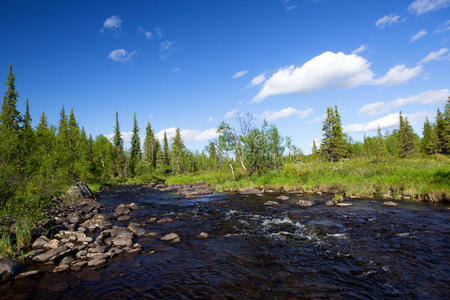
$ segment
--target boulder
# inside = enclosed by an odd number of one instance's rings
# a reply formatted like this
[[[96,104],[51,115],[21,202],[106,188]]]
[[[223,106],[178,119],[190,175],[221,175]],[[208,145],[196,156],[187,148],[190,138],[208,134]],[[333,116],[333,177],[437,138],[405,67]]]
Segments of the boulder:
[[[171,233],[167,234],[160,239],[163,241],[168,241],[174,243],[180,242],[180,236],[178,234],[174,233]]]
[[[90,230],[91,231],[93,231],[98,228],[98,229],[102,230],[108,228],[110,228],[112,225],[107,219],[104,215],[100,214],[96,214],[91,218],[82,223],[81,226],[86,228]]]
[[[57,248],[62,246],[62,243],[56,239],[51,239],[53,240],[50,240],[47,244],[43,245],[43,249],[48,250]]]
[[[115,208],[114,211],[114,215],[116,216],[125,215],[131,212],[130,208],[125,204],[121,204]]]
[[[79,223],[80,221],[80,217],[77,212],[76,214],[74,211],[74,213],[70,213],[67,217],[68,221],[73,224]]]
[[[60,265],[68,265],[75,260],[74,259],[74,258],[70,256],[67,256],[61,260]]]
[[[272,201],[267,201],[263,204],[266,206],[274,206],[280,204],[278,202]]]
[[[175,219],[170,217],[165,217],[167,218],[162,218],[156,221],[157,224],[162,224],[171,222],[175,221]]]
[[[132,240],[133,234],[130,232],[125,231],[121,232],[116,236],[112,242],[114,246],[123,247],[131,247],[133,243],[132,244]]]
[[[342,207],[346,207],[354,205],[352,203],[342,202],[338,202],[340,203],[336,203],[336,206]]]
[[[385,206],[394,207],[398,205],[398,204],[392,201],[387,201],[383,202],[384,207]]]
[[[118,222],[129,221],[132,217],[128,215],[122,215],[118,217],[117,220]]]
[[[131,210],[138,210],[138,208],[137,204],[133,203],[129,203],[131,204],[128,204],[128,208]]]
[[[30,271],[21,273],[13,278],[16,280],[21,279],[33,276],[38,274],[41,272],[38,270],[34,270]]]
[[[94,194],[86,184],[82,182],[79,182],[71,186],[67,192],[68,195],[77,198],[87,198],[94,199],[95,197],[95,195]]]
[[[276,198],[277,200],[286,201],[290,199],[289,196],[284,195],[280,195],[282,196],[279,196]]]
[[[48,238],[44,236],[40,236],[38,239],[36,239],[32,245],[32,248],[40,248],[49,242],[49,239]]]
[[[58,273],[56,272],[61,272],[68,271],[69,269],[69,265],[65,264],[57,266],[53,269],[53,272]]]
[[[325,202],[325,205],[329,207],[330,206],[334,206],[335,204],[333,201],[329,200]]]
[[[313,206],[313,202],[308,200],[298,200],[297,205],[301,207],[311,207]]]
[[[254,188],[248,188],[246,189],[242,189],[240,192],[240,194],[247,195],[255,195],[261,193],[261,190]]]
[[[87,265],[90,267],[97,267],[102,265],[106,263],[106,260],[104,259],[99,259],[95,258],[93,259],[89,261],[88,261]]]
[[[209,238],[209,237],[208,233],[202,232],[197,236],[197,237],[201,239],[205,239]]]
[[[22,271],[24,267],[20,264],[8,258],[0,258],[0,282],[4,282],[8,281],[17,275]]]
[[[70,266],[70,269],[74,271],[78,271],[82,269],[87,263],[86,261],[78,261],[74,263]]]
[[[33,256],[33,261],[40,262],[46,262],[57,257],[58,256],[62,253],[68,250],[67,246],[63,245],[63,246],[47,251],[34,257]]]

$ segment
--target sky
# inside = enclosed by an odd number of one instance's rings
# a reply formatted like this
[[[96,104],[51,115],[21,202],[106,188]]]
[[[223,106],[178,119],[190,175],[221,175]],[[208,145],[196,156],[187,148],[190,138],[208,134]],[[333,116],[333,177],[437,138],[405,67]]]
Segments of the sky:
[[[19,98],[19,110],[24,111],[25,101],[29,98],[33,124],[37,125],[41,112],[45,112],[51,124],[57,124],[62,105],[69,111],[72,107],[79,123],[92,136],[113,134],[116,110],[125,142],[130,140],[134,113],[136,113],[141,136],[145,135],[145,127],[148,121],[159,138],[165,130],[170,138],[178,126],[188,149],[201,150],[216,134],[216,129],[221,120],[237,126],[236,113],[249,113],[255,116],[255,125],[260,126],[264,119],[277,126],[282,135],[287,136],[306,153],[310,153],[313,139],[320,143],[322,122],[327,106],[337,105],[345,132],[355,140],[362,140],[365,135],[374,135],[378,126],[384,131],[397,127],[399,110],[407,116],[416,132],[420,135],[426,115],[434,122],[437,107],[443,109],[450,92],[450,0],[234,0],[62,1],[1,0],[0,5],[0,75],[5,82],[9,64],[13,64]],[[6,92],[6,85],[0,85],[0,94]]]

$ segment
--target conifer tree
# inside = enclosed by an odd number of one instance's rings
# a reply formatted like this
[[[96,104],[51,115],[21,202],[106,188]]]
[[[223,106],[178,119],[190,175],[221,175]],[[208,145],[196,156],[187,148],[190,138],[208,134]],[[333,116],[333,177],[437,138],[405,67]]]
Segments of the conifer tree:
[[[312,147],[312,153],[314,156],[317,152],[318,151],[315,140],[313,140]]]
[[[444,114],[444,132],[443,137],[445,144],[445,154],[450,154],[450,96],[449,96],[446,103]]]
[[[424,123],[423,132],[423,136],[421,140],[421,149],[422,153],[428,155],[433,153],[433,152],[430,146],[430,142],[433,131],[432,125],[430,123],[428,119],[428,117],[426,117],[426,119]]]
[[[325,155],[328,161],[336,161],[342,158],[347,157],[348,153],[347,144],[344,137],[343,130],[341,125],[340,116],[337,110],[337,105],[334,110],[327,106],[327,115],[322,128],[323,132],[324,132],[321,146],[321,150]]]
[[[20,114],[16,107],[17,103],[18,94],[15,87],[15,77],[12,71],[12,65],[10,64],[6,82],[7,90],[4,95],[3,102],[1,106],[0,121],[0,131],[4,132],[8,130],[15,131],[17,132],[19,129],[19,124],[21,120]]]
[[[154,153],[156,164],[156,168],[161,169],[163,169],[165,165],[164,155],[162,150],[161,147],[160,141],[157,139],[155,139],[155,146]]]
[[[442,113],[439,109],[437,109],[436,120],[434,127],[435,132],[438,139],[437,152],[437,153],[441,153],[444,154],[446,149],[445,134],[445,122],[444,117]]]
[[[216,151],[216,148],[214,142],[210,142],[208,149],[209,155],[209,161],[212,169],[216,169],[218,165],[218,159]]]
[[[146,135],[144,143],[144,159],[154,170],[156,167],[156,159],[155,146],[156,146],[154,133],[152,131],[150,122],[147,123],[146,131]]]
[[[177,128],[176,131],[175,137],[173,138],[172,145],[171,149],[172,159],[171,158],[172,169],[175,174],[179,174],[183,171],[184,153],[184,144],[182,140],[179,128]]]
[[[162,151],[163,153],[163,162],[164,166],[166,169],[170,167],[170,150],[168,141],[166,132],[164,132],[163,147]]]
[[[414,132],[406,117],[404,119],[400,111],[399,118],[399,123],[400,123],[398,136],[399,150],[399,156],[403,158],[408,157],[416,153],[417,153],[417,137]]]
[[[142,157],[141,153],[140,144],[139,130],[136,117],[136,115],[134,112],[134,118],[133,133],[131,143],[131,147],[129,163],[130,176],[133,177],[136,175],[137,167]]]
[[[32,159],[32,155],[35,147],[35,139],[34,132],[31,126],[32,119],[30,114],[29,105],[29,101],[27,98],[26,105],[26,111],[23,120],[23,124],[21,128],[20,136],[21,142],[21,163],[25,166],[27,175],[31,175],[34,170],[36,162]]]
[[[125,173],[125,167],[126,161],[125,154],[123,146],[123,139],[122,141],[120,130],[118,116],[118,112],[116,112],[116,122],[114,138],[113,142],[114,156],[114,176],[117,177],[124,177]]]

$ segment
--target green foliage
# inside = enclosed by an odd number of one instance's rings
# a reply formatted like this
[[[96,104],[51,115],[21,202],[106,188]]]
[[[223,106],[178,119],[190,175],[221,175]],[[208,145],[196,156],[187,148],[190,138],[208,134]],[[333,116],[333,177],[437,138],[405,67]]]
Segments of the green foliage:
[[[176,174],[180,174],[185,170],[189,168],[185,167],[186,163],[186,153],[184,144],[182,139],[181,136],[179,128],[177,128],[176,133],[172,141],[171,153],[171,157],[170,161],[172,166],[172,172]],[[191,159],[190,161],[194,163],[195,165],[195,160]]]
[[[409,123],[407,117],[403,118],[400,111],[399,117],[399,121],[400,125],[397,140],[398,138],[399,150],[399,156],[403,158],[412,156],[418,152],[418,147],[419,139],[415,134],[410,124]]]
[[[125,169],[126,159],[124,150],[123,145],[123,141],[121,137],[119,122],[118,117],[118,112],[116,112],[116,121],[115,132],[113,142],[114,157],[113,160],[113,173],[115,177],[124,177],[125,175]]]
[[[142,158],[142,155],[140,145],[139,129],[137,123],[136,114],[134,114],[134,118],[133,133],[131,143],[131,147],[129,163],[130,176],[132,177],[136,176],[137,167],[140,162]]]
[[[340,116],[337,110],[337,105],[334,110],[328,106],[327,109],[326,118],[323,124],[323,135],[321,147],[321,151],[325,156],[327,160],[332,162],[337,161],[348,156],[348,151],[346,142],[344,137],[343,130],[341,125]]]
[[[155,137],[153,131],[152,131],[150,122],[147,123],[146,131],[146,135],[144,143],[144,161],[148,164],[151,169],[156,169],[157,163],[157,147]]]
[[[1,231],[0,229],[0,258],[5,257],[13,257],[14,255],[14,251],[13,246],[11,240],[10,234],[6,231]]]

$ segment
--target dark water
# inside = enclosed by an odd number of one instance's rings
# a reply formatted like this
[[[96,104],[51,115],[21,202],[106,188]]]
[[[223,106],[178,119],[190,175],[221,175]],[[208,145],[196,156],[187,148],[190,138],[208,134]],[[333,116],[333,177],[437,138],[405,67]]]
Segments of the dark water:
[[[134,213],[138,222],[146,220],[151,216],[175,216],[177,221],[165,224],[147,224],[144,229],[162,234],[176,232],[182,237],[179,244],[167,244],[156,239],[144,238],[135,239],[144,246],[141,254],[114,258],[101,270],[42,275],[38,277],[16,281],[0,288],[1,298],[79,299],[200,298],[269,299],[326,298],[346,299],[351,298],[375,299],[386,298],[448,298],[450,282],[450,227],[448,206],[401,203],[397,208],[383,207],[380,201],[355,200],[352,207],[325,207],[323,203],[327,198],[311,197],[317,203],[313,208],[301,209],[294,204],[301,196],[290,195],[291,200],[276,207],[264,207],[265,200],[273,200],[278,195],[253,196],[215,195],[200,199],[186,200],[164,193],[136,188],[104,192],[99,200],[106,204],[109,211],[121,202],[136,202],[141,208]],[[200,232],[208,232],[211,237],[205,241],[196,237]]]

